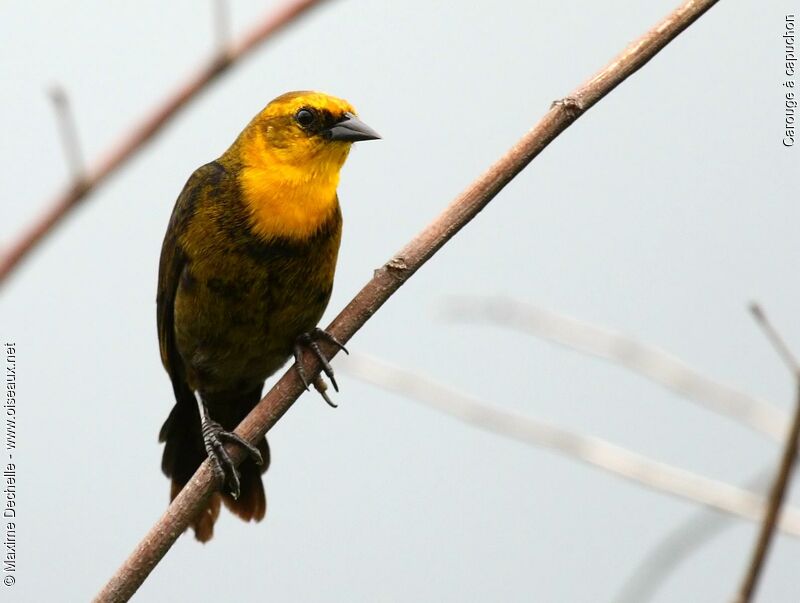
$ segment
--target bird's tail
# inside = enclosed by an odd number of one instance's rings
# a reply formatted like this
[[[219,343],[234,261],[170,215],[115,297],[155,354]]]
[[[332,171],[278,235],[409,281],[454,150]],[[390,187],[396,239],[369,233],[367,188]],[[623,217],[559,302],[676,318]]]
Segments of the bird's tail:
[[[172,480],[170,497],[174,499],[191,478],[197,469],[207,457],[202,435],[200,418],[193,393],[187,390],[186,395],[181,395],[161,429],[159,439],[165,446],[162,458],[162,471]],[[261,475],[269,467],[270,453],[266,438],[255,444],[261,453],[264,463],[259,467],[249,456],[238,467],[240,478],[240,495],[236,500],[228,492],[214,492],[206,505],[194,519],[191,525],[198,540],[204,543],[212,538],[214,525],[220,510],[221,502],[236,515],[246,521],[263,519],[266,511],[266,499]],[[261,393],[259,388],[244,395],[206,400],[210,417],[228,431],[232,431],[258,402]]]

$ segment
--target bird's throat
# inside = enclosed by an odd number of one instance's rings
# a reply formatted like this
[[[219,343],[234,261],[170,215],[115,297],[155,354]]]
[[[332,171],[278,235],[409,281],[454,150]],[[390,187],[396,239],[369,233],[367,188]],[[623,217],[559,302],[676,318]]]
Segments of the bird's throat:
[[[263,239],[286,238],[301,241],[312,237],[330,217],[338,205],[336,190],[339,180],[339,165],[333,166],[318,166],[323,169],[309,170],[282,166],[278,169],[265,167],[244,167],[239,175],[244,201],[249,212],[252,231]]]

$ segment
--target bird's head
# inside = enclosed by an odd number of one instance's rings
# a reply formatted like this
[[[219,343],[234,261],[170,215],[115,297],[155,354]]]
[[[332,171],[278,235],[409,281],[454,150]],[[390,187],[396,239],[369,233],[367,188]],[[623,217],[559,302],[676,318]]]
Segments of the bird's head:
[[[347,101],[318,92],[301,91],[287,93],[270,102],[247,126],[221,160],[235,167],[243,193],[244,200],[251,212],[254,230],[266,238],[278,235],[293,238],[302,238],[311,235],[338,206],[336,191],[339,175],[353,142],[381,138],[374,130],[358,119],[354,109]]]
[[[253,119],[243,133],[246,140],[241,150],[245,164],[252,166],[267,165],[273,168],[284,168],[288,177],[297,170],[305,177],[323,176],[331,171],[338,172],[346,159],[353,142],[381,138],[378,134],[358,118],[352,105],[346,101],[320,92],[301,91],[286,93],[273,100]]]

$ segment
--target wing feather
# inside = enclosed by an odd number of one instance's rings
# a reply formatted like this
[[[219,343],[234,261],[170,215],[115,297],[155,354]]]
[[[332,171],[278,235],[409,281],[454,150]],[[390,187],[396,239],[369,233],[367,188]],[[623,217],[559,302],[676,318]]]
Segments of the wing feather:
[[[188,269],[190,259],[180,242],[180,237],[186,230],[194,215],[201,198],[209,188],[219,182],[220,177],[224,174],[224,168],[215,161],[197,169],[190,177],[179,196],[174,207],[162,246],[159,267],[157,298],[157,324],[160,352],[162,362],[171,379],[176,398],[179,403],[191,391],[186,381],[184,364],[176,345],[174,313],[175,299],[179,284],[184,273]]]

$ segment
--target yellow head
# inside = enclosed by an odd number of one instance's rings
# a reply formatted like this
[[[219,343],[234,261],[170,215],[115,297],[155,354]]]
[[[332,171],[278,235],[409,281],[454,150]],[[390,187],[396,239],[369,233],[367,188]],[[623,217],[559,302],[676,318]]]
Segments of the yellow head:
[[[337,206],[336,192],[340,170],[346,159],[353,142],[380,138],[376,132],[357,118],[354,109],[347,101],[318,92],[301,91],[287,93],[275,99],[252,120],[221,159],[237,163],[244,200],[251,213],[253,230],[265,238],[280,236],[301,239],[312,235]]]

